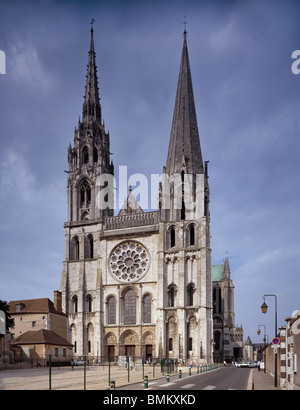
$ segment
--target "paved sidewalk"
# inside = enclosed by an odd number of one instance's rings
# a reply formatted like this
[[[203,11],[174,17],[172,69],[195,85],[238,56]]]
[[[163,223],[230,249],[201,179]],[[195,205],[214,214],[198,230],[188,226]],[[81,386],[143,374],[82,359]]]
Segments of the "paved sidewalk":
[[[103,390],[110,389],[109,379],[115,381],[115,387],[118,387],[144,381],[141,367],[130,371],[128,375],[128,370],[117,366],[110,367],[110,378],[109,375],[109,370],[108,366],[87,366],[86,373],[85,384],[86,390]],[[26,369],[6,370],[0,371],[0,390],[49,390],[49,372],[48,368],[37,368],[35,369]],[[73,371],[70,367],[52,368],[51,373],[51,390],[84,390],[84,371],[83,366],[79,367],[75,366]],[[163,377],[166,377],[166,372],[162,375],[160,366],[156,366],[154,373],[153,367],[145,366],[143,375],[147,375],[149,381]],[[189,367],[181,367],[183,376],[189,372]],[[192,374],[196,373],[196,368],[193,368]]]
[[[278,383],[278,387],[274,387],[274,378],[269,374],[262,371],[258,371],[257,369],[253,369],[253,382],[254,390],[282,390],[282,389],[279,385],[279,381]]]

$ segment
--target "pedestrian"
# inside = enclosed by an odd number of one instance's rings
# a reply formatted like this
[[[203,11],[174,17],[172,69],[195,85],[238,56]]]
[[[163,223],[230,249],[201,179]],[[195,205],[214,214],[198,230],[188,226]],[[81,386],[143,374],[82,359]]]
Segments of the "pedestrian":
[[[74,370],[74,362],[72,358],[71,363],[72,370]]]
[[[224,360],[223,365],[224,363],[224,367],[226,367],[226,360]]]

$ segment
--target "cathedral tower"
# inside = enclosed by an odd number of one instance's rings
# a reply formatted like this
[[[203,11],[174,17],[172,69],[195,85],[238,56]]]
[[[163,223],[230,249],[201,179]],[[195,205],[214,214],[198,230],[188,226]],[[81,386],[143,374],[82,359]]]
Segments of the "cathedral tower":
[[[207,170],[207,163],[203,164],[196,113],[187,44],[187,34],[184,30],[183,45],[172,125],[166,165],[163,170],[163,176],[159,194],[160,229],[162,238],[160,251],[164,258],[160,271],[164,272],[159,278],[159,288],[164,289],[164,293],[158,295],[159,305],[167,307],[164,311],[164,320],[167,324],[166,331],[167,348],[176,356],[197,356],[206,360],[211,360],[212,330],[212,305],[210,227],[209,202],[209,190]]]
[[[82,122],[79,118],[78,126],[75,128],[73,148],[70,143],[68,153],[68,222],[73,223],[88,220],[93,220],[100,217],[113,214],[113,204],[107,202],[112,200],[114,194],[106,192],[107,206],[103,206],[105,199],[100,204],[101,196],[101,175],[114,175],[114,168],[110,158],[110,142],[109,135],[105,130],[104,124],[102,120],[98,85],[97,70],[94,47],[93,30],[92,27],[86,80],[85,93],[82,114]]]

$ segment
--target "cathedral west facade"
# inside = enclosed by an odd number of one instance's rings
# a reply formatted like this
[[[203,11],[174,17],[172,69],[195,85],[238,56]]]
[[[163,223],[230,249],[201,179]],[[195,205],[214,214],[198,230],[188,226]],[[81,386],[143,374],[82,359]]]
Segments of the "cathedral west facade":
[[[74,346],[75,355],[97,357],[141,356],[147,359],[163,357],[187,360],[193,359],[198,363],[212,363],[216,342],[214,338],[214,316],[218,310],[220,321],[221,298],[214,295],[216,284],[212,279],[210,219],[209,205],[210,197],[207,163],[203,161],[198,131],[187,45],[186,31],[184,37],[175,104],[168,152],[159,189],[158,211],[144,212],[137,202],[130,187],[127,199],[118,215],[114,215],[113,187],[114,166],[110,157],[110,137],[105,129],[101,111],[92,27],[85,94],[81,119],[75,129],[74,142],[68,149],[68,219],[65,225],[65,255],[60,289],[62,293],[63,311],[69,316],[69,340]],[[222,341],[226,339],[222,324],[217,334],[218,349]],[[234,314],[230,324],[231,334],[234,327]]]

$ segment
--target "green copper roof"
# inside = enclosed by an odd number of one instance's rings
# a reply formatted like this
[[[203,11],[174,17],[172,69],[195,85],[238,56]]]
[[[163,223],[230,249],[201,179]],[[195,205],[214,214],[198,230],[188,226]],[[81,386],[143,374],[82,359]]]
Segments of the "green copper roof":
[[[219,265],[212,265],[212,281],[221,281],[223,278],[223,264]]]

